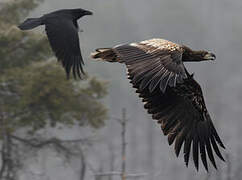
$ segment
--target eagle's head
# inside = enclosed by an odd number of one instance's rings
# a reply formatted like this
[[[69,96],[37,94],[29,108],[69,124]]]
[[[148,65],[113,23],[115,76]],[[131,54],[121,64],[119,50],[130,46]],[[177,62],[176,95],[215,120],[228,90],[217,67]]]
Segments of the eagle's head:
[[[203,54],[202,59],[205,60],[215,60],[216,59],[216,55],[210,52],[204,51],[203,50]]]
[[[215,60],[216,58],[215,54],[204,50],[194,51],[189,48],[185,46],[183,46],[184,51],[183,53],[182,60],[185,61],[202,61]]]

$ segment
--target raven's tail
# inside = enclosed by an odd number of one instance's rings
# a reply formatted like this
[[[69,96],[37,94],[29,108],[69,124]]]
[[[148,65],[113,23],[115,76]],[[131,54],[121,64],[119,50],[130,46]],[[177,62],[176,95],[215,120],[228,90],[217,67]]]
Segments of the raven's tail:
[[[97,51],[93,53],[91,53],[91,57],[94,59],[101,59],[105,61],[112,62],[117,62],[118,60],[117,55],[112,48],[100,48],[95,50]]]
[[[21,30],[27,30],[32,29],[40,25],[43,25],[42,19],[40,18],[29,18],[26,20],[18,26]]]

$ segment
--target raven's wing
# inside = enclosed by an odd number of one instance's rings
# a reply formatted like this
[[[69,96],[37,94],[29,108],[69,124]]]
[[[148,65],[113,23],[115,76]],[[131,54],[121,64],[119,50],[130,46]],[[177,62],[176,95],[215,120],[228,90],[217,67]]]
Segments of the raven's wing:
[[[61,61],[63,66],[66,70],[67,76],[69,79],[70,72],[72,68],[72,70],[74,78],[78,77],[81,78],[81,73],[84,74],[84,72],[82,66],[84,64],[81,53],[80,48],[79,42],[78,31],[74,24],[70,19],[56,16],[52,17],[46,18],[45,24],[46,26],[46,32],[51,46],[53,51],[54,51],[58,61]]]
[[[152,39],[138,43],[134,43],[127,45],[121,45],[117,46],[112,49],[117,55],[120,62],[124,62],[127,66],[129,74],[132,78],[132,83],[136,85],[139,84],[139,88],[142,90],[148,87],[151,93],[158,85],[164,93],[168,84],[171,87],[175,87],[177,83],[182,83],[185,78],[187,77],[185,71],[184,66],[182,61],[182,57],[183,49],[178,45],[169,41],[162,39]]]
[[[140,90],[139,88],[139,84],[135,84],[134,87],[138,89],[137,91],[145,104],[144,106],[152,116],[153,119],[158,120],[164,133],[164,135],[168,135],[168,141],[170,146],[174,141],[176,146],[174,146],[177,157],[178,156],[182,146],[184,143],[184,159],[187,166],[192,145],[192,151],[194,163],[196,168],[198,169],[199,163],[199,153],[203,163],[206,170],[208,169],[207,164],[207,155],[216,169],[216,165],[214,157],[213,152],[214,151],[220,159],[224,160],[222,156],[218,147],[218,144],[224,148],[224,146],[215,129],[206,107],[202,93],[200,85],[190,76],[181,84],[178,83],[176,87],[167,87],[166,93],[161,93],[157,87],[152,94],[148,89]]]

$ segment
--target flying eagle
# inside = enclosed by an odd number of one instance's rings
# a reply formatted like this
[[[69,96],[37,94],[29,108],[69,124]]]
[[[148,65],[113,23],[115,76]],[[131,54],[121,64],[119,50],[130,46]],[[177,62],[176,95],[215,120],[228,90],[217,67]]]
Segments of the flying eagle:
[[[128,73],[128,77],[139,95],[142,99],[144,103],[144,107],[161,126],[164,134],[168,136],[168,141],[169,145],[175,143],[174,148],[178,157],[183,144],[184,159],[186,166],[188,166],[190,153],[192,153],[194,164],[197,170],[199,169],[199,151],[205,169],[208,170],[207,155],[215,168],[217,168],[214,156],[214,152],[218,157],[224,161],[224,159],[219,149],[218,145],[225,148],[219,136],[216,131],[206,107],[200,85],[194,80],[193,75],[189,74],[182,62],[215,60],[215,55],[206,51],[194,51],[186,46],[177,44],[163,39],[152,39],[136,43],[121,45],[110,48],[101,48],[92,53],[92,58],[99,58],[105,61],[114,62],[125,63]]]
[[[65,69],[68,79],[70,74],[71,68],[75,80],[77,76],[81,79],[81,73],[84,74],[82,66],[84,64],[80,49],[78,33],[78,25],[77,20],[82,17],[86,15],[92,15],[93,13],[89,11],[80,8],[78,9],[65,9],[52,12],[44,15],[38,18],[29,18],[22,23],[18,27],[22,30],[29,30],[41,25],[45,25],[45,29],[52,49],[57,57],[58,61],[61,61],[63,66]]]

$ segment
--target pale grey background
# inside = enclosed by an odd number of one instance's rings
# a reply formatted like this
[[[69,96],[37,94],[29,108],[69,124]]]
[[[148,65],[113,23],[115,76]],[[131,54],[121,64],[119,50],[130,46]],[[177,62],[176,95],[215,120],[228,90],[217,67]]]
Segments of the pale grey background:
[[[66,8],[75,8],[79,7],[93,11],[93,16],[85,17],[79,21],[80,28],[84,30],[80,35],[81,45],[86,64],[85,68],[89,73],[110,81],[109,95],[106,101],[110,111],[110,116],[120,117],[121,108],[126,107],[130,121],[128,125],[128,158],[127,171],[134,173],[144,172],[151,174],[144,179],[152,180],[163,179],[169,180],[206,179],[206,173],[203,166],[197,174],[191,161],[189,169],[184,166],[183,157],[177,159],[172,147],[168,147],[167,138],[160,132],[160,128],[143,109],[143,104],[137,96],[126,78],[126,71],[124,65],[98,62],[93,61],[88,57],[95,48],[104,47],[111,47],[118,44],[143,40],[155,37],[159,37],[189,46],[194,49],[202,49],[209,50],[215,53],[217,57],[216,62],[187,63],[186,65],[190,72],[195,72],[195,78],[201,84],[209,111],[219,133],[227,148],[227,152],[233,160],[232,168],[233,174],[238,170],[240,161],[241,140],[242,134],[241,129],[242,83],[241,79],[242,71],[242,20],[242,1],[237,0],[124,0],[47,0],[31,14],[32,18],[54,10]],[[120,142],[120,129],[118,124],[111,119],[105,128],[95,133],[103,140],[87,154],[89,163],[98,169],[101,163],[104,169],[108,171],[109,155],[108,144],[113,144],[117,158],[115,163],[118,171],[119,166]],[[31,168],[38,173],[46,172],[42,179],[60,180],[78,179],[79,165],[79,160],[73,161],[71,167],[65,164],[52,152],[45,150],[40,158],[41,164],[33,160],[30,164]],[[86,133],[69,130],[57,132],[63,136],[78,137]],[[219,170],[225,178],[226,164],[218,159]],[[94,179],[89,170],[87,179]],[[212,174],[216,173],[213,167],[210,167]],[[27,180],[33,179],[29,176],[23,178]]]

